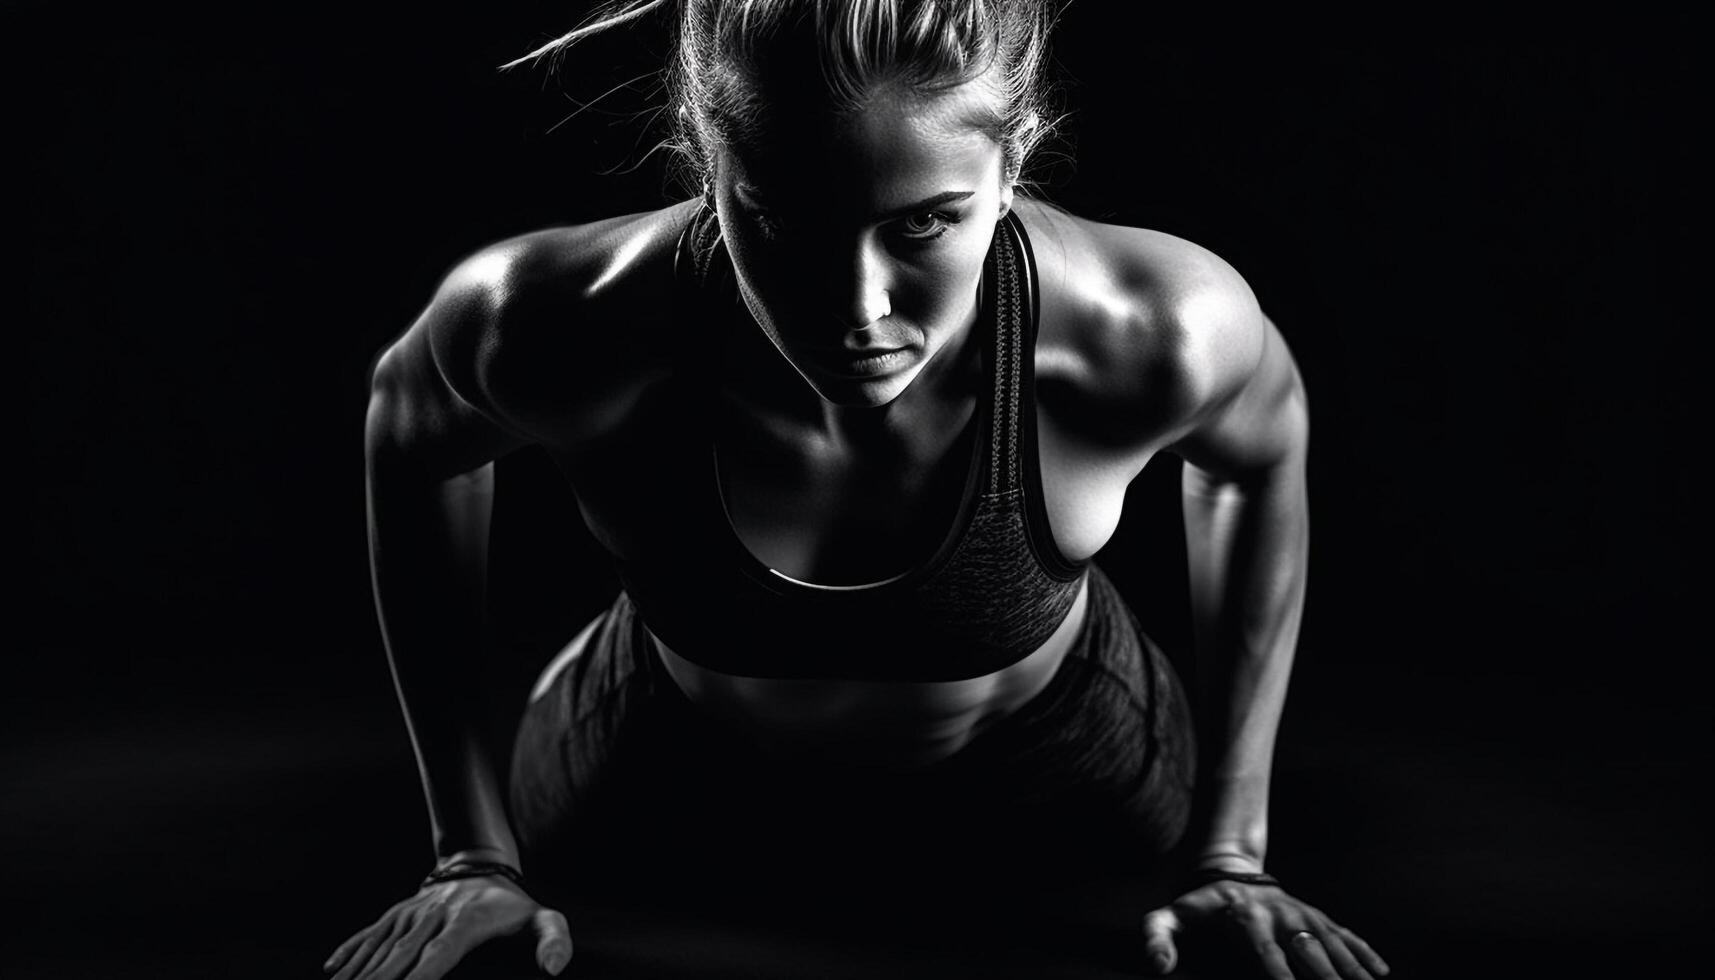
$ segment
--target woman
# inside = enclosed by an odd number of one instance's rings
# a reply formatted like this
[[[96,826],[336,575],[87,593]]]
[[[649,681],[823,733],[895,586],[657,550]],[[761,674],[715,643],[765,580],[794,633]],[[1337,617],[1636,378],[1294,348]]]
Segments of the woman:
[[[1024,162],[1050,129],[1041,76],[1051,11],[1034,0],[685,0],[616,6],[530,57],[559,53],[581,37],[649,13],[671,14],[679,54],[668,75],[676,138],[702,196],[661,210],[523,236],[482,250],[453,269],[421,318],[377,360],[366,432],[374,582],[391,664],[424,779],[440,862],[419,891],[342,945],[327,965],[341,977],[439,976],[479,942],[532,927],[542,968],[558,974],[572,953],[565,918],[524,890],[521,854],[536,884],[564,868],[574,826],[615,808],[644,812],[698,778],[743,791],[780,781],[850,803],[856,784],[958,807],[1080,807],[1113,818],[1155,859],[1179,847],[1194,863],[1181,895],[1141,923],[1153,966],[1171,971],[1181,929],[1220,920],[1272,976],[1368,978],[1387,969],[1370,947],[1263,873],[1269,769],[1305,592],[1307,403],[1291,354],[1241,278],[1210,252],[1165,234],[1090,222],[1017,193]],[[494,459],[526,444],[544,445],[566,475],[591,532],[614,557],[624,591],[542,675],[520,725],[506,790],[480,735],[470,694]],[[1114,532],[1128,483],[1162,450],[1181,455],[1202,702],[1200,769],[1179,682],[1092,558]]]

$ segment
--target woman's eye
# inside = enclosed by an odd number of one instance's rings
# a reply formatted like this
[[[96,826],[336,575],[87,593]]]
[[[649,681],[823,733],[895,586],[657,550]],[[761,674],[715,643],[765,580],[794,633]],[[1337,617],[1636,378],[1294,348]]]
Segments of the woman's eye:
[[[766,238],[771,239],[777,238],[782,234],[783,229],[780,223],[774,216],[767,212],[758,210],[752,212],[752,219],[761,234]]]
[[[901,231],[906,239],[916,242],[927,242],[939,237],[946,232],[954,221],[951,217],[940,212],[926,212],[908,217],[901,222]]]

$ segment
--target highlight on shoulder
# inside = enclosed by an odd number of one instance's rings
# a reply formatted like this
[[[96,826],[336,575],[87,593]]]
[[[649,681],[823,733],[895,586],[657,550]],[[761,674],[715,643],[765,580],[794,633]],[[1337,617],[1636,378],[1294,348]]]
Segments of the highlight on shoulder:
[[[469,471],[532,442],[568,450],[613,429],[655,377],[664,375],[672,357],[668,310],[674,246],[691,208],[680,206],[573,227],[547,229],[498,242],[470,255],[451,268],[413,325],[381,351],[372,367],[365,439],[371,459],[390,468],[442,479]]]
[[[1162,437],[1211,402],[1221,400],[1246,382],[1262,358],[1267,322],[1249,285],[1233,267],[1207,248],[1165,232],[1094,221],[1032,200],[1018,210],[1029,231],[1040,283],[1042,332],[1037,351],[1038,386],[1045,402],[1089,419],[1088,435],[1101,441],[1127,444]]]
[[[574,442],[603,430],[647,382],[664,372],[671,356],[668,309],[675,245],[697,202],[688,202],[655,211],[622,216],[586,224],[546,229],[497,242],[466,257],[447,274],[435,301],[473,306],[479,315],[441,319],[431,337],[436,359],[452,388],[494,405],[517,426],[543,442]]]
[[[591,314],[612,313],[645,296],[658,295],[672,277],[672,257],[679,235],[694,212],[692,201],[657,210],[625,215],[577,225],[553,227],[508,238],[479,249],[456,264],[444,278],[442,288],[484,298],[499,325],[538,330],[559,329],[590,322]],[[577,314],[570,320],[555,319],[556,312]]]

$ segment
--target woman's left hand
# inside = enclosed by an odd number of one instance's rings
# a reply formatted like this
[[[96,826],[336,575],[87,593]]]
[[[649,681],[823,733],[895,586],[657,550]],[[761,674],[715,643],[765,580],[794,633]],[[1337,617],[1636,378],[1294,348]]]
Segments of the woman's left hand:
[[[1185,893],[1170,904],[1148,913],[1144,925],[1146,948],[1152,964],[1162,975],[1171,972],[1178,962],[1174,936],[1185,930],[1214,926],[1251,945],[1266,975],[1275,980],[1372,980],[1389,972],[1387,965],[1366,942],[1313,907],[1292,897],[1279,887],[1218,880]]]

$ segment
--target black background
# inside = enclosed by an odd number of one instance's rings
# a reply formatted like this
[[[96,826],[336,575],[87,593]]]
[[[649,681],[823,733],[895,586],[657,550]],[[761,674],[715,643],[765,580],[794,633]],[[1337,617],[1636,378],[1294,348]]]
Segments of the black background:
[[[1215,250],[1244,274],[1293,347],[1311,391],[1313,555],[1308,609],[1279,754],[1271,867],[1380,946],[1405,976],[1663,960],[1706,918],[1705,653],[1681,628],[1694,601],[1690,411],[1704,365],[1688,352],[1691,56],[1664,34],[1525,42],[1174,39],[1087,3],[1072,7],[1056,40],[1072,137],[1043,175],[1047,195],[1086,217],[1165,230]],[[332,946],[399,897],[432,858],[416,775],[373,619],[364,532],[361,429],[370,358],[410,323],[450,265],[483,244],[535,228],[658,207],[678,198],[654,153],[647,78],[556,128],[577,104],[659,64],[661,32],[643,29],[590,43],[560,80],[494,68],[577,20],[576,4],[454,21],[366,23],[288,15],[258,23],[18,10],[8,15],[14,228],[22,290],[9,292],[26,446],[14,478],[24,551],[3,763],[11,975],[309,976]],[[528,450],[504,461],[496,525],[496,648],[522,684],[617,588],[543,459]],[[1122,530],[1099,558],[1170,646],[1183,641],[1175,471],[1164,458],[1134,486]]]

